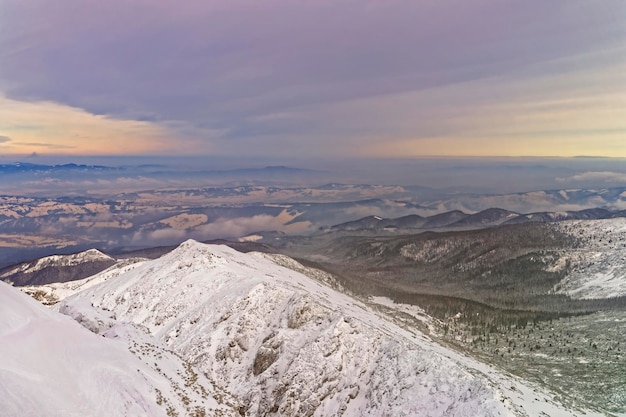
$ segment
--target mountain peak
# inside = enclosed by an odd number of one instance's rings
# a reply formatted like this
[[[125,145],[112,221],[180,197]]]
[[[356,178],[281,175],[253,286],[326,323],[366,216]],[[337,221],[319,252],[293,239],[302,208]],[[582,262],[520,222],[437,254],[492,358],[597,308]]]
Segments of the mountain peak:
[[[202,243],[194,239],[188,239],[179,244],[180,245],[176,248],[182,250],[190,250],[195,248],[199,248],[205,246]]]
[[[174,270],[198,271],[203,269],[213,269],[221,265],[225,265],[228,261],[225,259],[233,256],[231,252],[239,253],[224,245],[205,244],[192,239],[188,239],[182,243],[172,251],[161,258],[163,262],[162,267],[167,269]]]
[[[205,255],[219,257],[225,254],[238,254],[240,253],[223,244],[215,244],[203,243],[194,239],[187,239],[178,245],[170,254],[185,254],[193,256],[196,255]]]
[[[246,415],[437,415],[442,415],[452,409],[456,415],[510,415],[512,410],[499,399],[504,395],[516,401],[512,391],[531,392],[528,388],[470,359],[437,345],[422,334],[406,331],[363,303],[337,291],[306,275],[278,265],[263,255],[238,252],[226,246],[205,244],[188,239],[170,253],[67,298],[60,305],[61,311],[74,311],[73,317],[87,317],[86,308],[106,312],[118,322],[132,324],[146,329],[160,342],[189,362],[198,366],[198,374],[208,375],[218,388],[241,400]],[[494,383],[503,388],[505,394],[489,389]],[[519,407],[528,410],[529,405],[520,399]]]

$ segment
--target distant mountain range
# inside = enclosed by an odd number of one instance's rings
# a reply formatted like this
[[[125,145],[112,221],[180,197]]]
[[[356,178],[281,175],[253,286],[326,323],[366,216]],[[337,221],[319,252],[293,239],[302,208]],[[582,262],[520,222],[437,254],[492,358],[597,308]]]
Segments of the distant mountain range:
[[[7,181],[0,181],[0,268],[23,261],[53,254],[66,254],[95,247],[106,251],[119,247],[138,248],[173,245],[187,238],[194,238],[202,241],[221,238],[235,240],[257,235],[269,236],[273,233],[284,233],[288,235],[307,235],[331,232],[357,234],[387,233],[414,233],[427,230],[460,230],[526,222],[549,222],[572,219],[599,219],[622,216],[626,207],[626,187],[599,189],[556,190],[496,195],[465,194],[447,195],[429,195],[427,189],[386,185],[325,183],[320,186],[269,186],[279,178],[300,179],[311,171],[281,166],[273,166],[230,171],[243,173],[228,186],[180,187],[189,183],[188,178],[178,178],[175,186],[137,191],[133,187],[160,183],[144,180],[155,172],[165,172],[163,167],[149,166],[136,182],[125,166],[116,171],[109,167],[69,164],[57,166],[58,172],[36,171],[20,174],[3,174]],[[19,176],[25,185],[40,184],[42,194],[20,196]],[[42,165],[20,164],[1,165],[6,169],[41,169]],[[65,187],[71,181],[84,183],[85,192],[73,193]],[[115,194],[97,194],[100,184],[108,184]],[[12,184],[13,193],[2,191],[7,184]],[[55,191],[66,193],[55,197],[44,197]],[[266,173],[266,180],[257,181],[266,185],[252,185]],[[222,184],[226,182],[222,177],[214,182]],[[127,183],[133,184],[130,190],[124,188]],[[198,175],[205,181],[210,175]],[[274,239],[263,241],[272,244]]]
[[[545,190],[505,194],[482,194],[458,193],[445,196],[439,196],[432,199],[426,198],[420,203],[429,207],[436,207],[439,211],[460,210],[466,212],[477,212],[493,207],[499,207],[519,213],[525,213],[549,211],[573,211],[591,208],[605,208],[613,210],[623,210],[626,206],[626,186],[619,187],[590,189],[565,189]]]
[[[229,175],[232,174],[275,174],[280,175],[280,174],[303,173],[318,173],[322,171],[320,171],[309,169],[296,168],[284,166],[268,166],[261,168],[246,168],[227,170],[212,170],[204,171],[208,173]]]
[[[598,208],[575,211],[553,212],[540,212],[524,214],[498,208],[490,208],[474,214],[469,214],[456,210],[425,217],[417,215],[412,215],[388,219],[373,215],[364,217],[358,220],[338,224],[322,231],[327,232],[376,231],[392,231],[399,230],[406,231],[412,229],[430,230],[437,229],[474,229],[509,224],[516,224],[536,222],[546,223],[570,220],[593,220],[626,217],[626,210],[614,211]]]
[[[52,165],[32,164],[33,163],[15,162],[17,163],[4,164],[0,164],[0,174],[11,174],[35,172],[52,172],[56,171],[60,172],[71,171],[111,171],[119,168],[116,168],[98,165],[89,165],[69,163],[69,164]]]
[[[0,173],[22,173],[48,171],[46,172],[65,171],[123,171],[142,170],[163,171],[172,174],[173,169],[163,165],[153,164],[146,164],[134,166],[112,167],[111,166],[78,164],[73,163],[49,165],[20,162],[5,164],[0,164]],[[199,170],[196,172],[208,175],[223,176],[254,175],[258,174],[265,175],[276,175],[312,173],[319,173],[320,171],[282,166],[265,166],[267,167],[255,168],[257,167],[222,170]],[[185,171],[180,172],[185,173]]]

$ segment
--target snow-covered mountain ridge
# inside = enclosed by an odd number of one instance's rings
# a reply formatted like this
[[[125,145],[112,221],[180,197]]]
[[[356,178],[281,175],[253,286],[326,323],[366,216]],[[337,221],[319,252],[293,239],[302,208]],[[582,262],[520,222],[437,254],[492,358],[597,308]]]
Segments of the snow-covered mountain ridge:
[[[240,402],[245,415],[299,415],[446,416],[534,415],[569,416],[578,414],[553,402],[550,395],[505,375],[490,367],[439,345],[414,329],[401,328],[364,304],[300,273],[277,265],[267,255],[239,253],[230,248],[187,241],[174,251],[154,261],[147,261],[71,296],[57,306],[58,310],[72,316],[97,333],[108,332],[112,322],[147,329],[151,335],[208,377],[218,389],[228,392]],[[110,319],[87,319],[104,316]]]
[[[79,280],[39,285],[33,285],[20,287],[21,290],[46,305],[52,305],[72,295],[131,270],[148,260],[144,258],[129,258],[119,260],[112,266],[92,276]]]
[[[552,268],[556,270],[568,267],[569,271],[567,275],[555,288],[555,292],[564,293],[574,298],[585,298],[590,299],[618,297],[626,295],[626,218],[616,218],[601,220],[579,220],[557,223],[553,225],[557,230],[571,236],[579,241],[578,247],[563,252]]]
[[[0,278],[4,278],[17,273],[33,273],[52,266],[57,267],[61,267],[74,266],[80,264],[101,261],[108,261],[115,262],[115,259],[95,249],[90,249],[86,251],[74,254],[66,255],[53,255],[41,258],[36,261],[22,264],[3,273]]]
[[[0,270],[0,280],[11,283],[17,286],[32,285],[41,285],[50,283],[72,281],[88,277],[105,269],[115,264],[115,259],[95,249],[90,250],[68,255],[54,255],[48,256],[32,261],[26,262],[5,268]]]

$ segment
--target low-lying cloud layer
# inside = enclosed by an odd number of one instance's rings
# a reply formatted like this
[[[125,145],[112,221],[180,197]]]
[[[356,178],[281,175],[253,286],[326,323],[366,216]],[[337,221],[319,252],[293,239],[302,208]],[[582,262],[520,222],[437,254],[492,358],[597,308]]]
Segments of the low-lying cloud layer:
[[[222,239],[238,239],[254,232],[267,231],[276,231],[294,234],[304,234],[311,231],[312,224],[308,221],[297,221],[298,214],[291,214],[284,210],[276,216],[260,214],[248,217],[221,218],[211,219],[207,223],[187,229],[181,229],[170,227],[161,228],[157,230],[136,232],[131,240],[137,245],[176,243],[188,238],[199,240]]]
[[[595,182],[593,183],[604,182],[614,184],[626,184],[626,172],[598,171],[590,171],[577,174],[570,177],[564,178],[558,178],[559,181],[564,182]]]

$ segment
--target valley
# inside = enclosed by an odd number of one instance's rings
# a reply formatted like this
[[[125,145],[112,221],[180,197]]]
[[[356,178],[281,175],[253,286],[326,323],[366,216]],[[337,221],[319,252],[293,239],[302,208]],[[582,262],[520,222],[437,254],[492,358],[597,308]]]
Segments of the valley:
[[[464,194],[411,186],[330,183],[316,186],[286,186],[250,185],[154,189],[101,194],[84,192],[77,195],[0,195],[0,268],[50,255],[69,254],[94,248],[109,253],[119,253],[165,245],[175,245],[188,238],[204,241],[214,239],[259,240],[275,246],[281,238],[293,236],[397,236],[428,231],[449,231],[470,230],[509,224],[623,217],[626,204],[626,188],[559,190],[498,195]]]
[[[91,249],[76,253],[77,245],[64,248],[68,255],[56,254],[1,269],[0,277],[56,311],[73,318],[91,332],[124,340],[130,352],[158,370],[163,352],[169,352],[185,361],[187,371],[207,377],[226,408],[244,415],[375,415],[389,413],[396,415],[443,415],[454,409],[461,415],[473,415],[474,396],[462,398],[464,371],[487,383],[480,385],[513,415],[541,415],[536,411],[555,406],[552,415],[624,415],[626,411],[624,338],[626,321],[626,219],[620,211],[597,208],[524,214],[492,208],[470,214],[457,210],[421,215],[424,206],[389,200],[304,203],[234,204],[207,207],[193,192],[186,206],[174,205],[164,211],[167,199],[158,201],[137,195],[123,204],[108,202],[107,210],[91,201],[48,204],[45,200],[15,201],[11,204],[44,205],[3,223],[8,230],[38,222],[75,218],[81,220],[65,228],[68,238],[81,229],[93,231],[95,215],[107,237],[119,230],[156,237],[176,229],[181,237],[213,226],[216,215],[233,227],[237,218],[253,218],[272,229],[282,222],[289,227],[307,223],[307,234],[241,228],[238,240],[208,240],[209,245],[187,240],[183,245],[119,246],[102,251]],[[329,226],[310,227],[336,213],[376,206],[388,216],[372,215]],[[178,385],[170,395],[153,393],[160,406],[170,407],[169,413],[192,413],[191,404],[175,405],[186,392]],[[451,376],[424,365],[425,347],[430,361],[442,355],[464,370]],[[352,362],[358,348],[373,344],[366,365]],[[402,366],[423,369],[425,380],[403,373]],[[432,401],[419,406],[410,399],[409,391]],[[103,213],[114,208],[117,223],[111,223]],[[481,410],[497,415],[499,408],[490,409],[480,398]],[[354,188],[333,187],[333,192],[354,193]],[[369,375],[368,380],[352,379],[354,374]],[[200,412],[204,400],[196,399],[194,407]],[[409,353],[404,366],[395,362]],[[224,243],[248,255],[225,248]],[[119,326],[126,331],[110,333]]]
[[[462,232],[424,233],[419,235],[392,237],[343,237],[321,243],[309,238],[303,246],[291,242],[285,244],[284,250],[294,256],[306,256],[317,265],[335,273],[343,286],[364,299],[372,299],[372,295],[390,300],[383,309],[406,326],[428,331],[439,341],[550,389],[562,402],[571,404],[582,403],[588,406],[603,404],[603,410],[620,414],[626,413],[626,382],[622,370],[626,368],[626,356],[623,351],[626,331],[626,274],[623,269],[626,262],[625,220],[618,218],[609,220],[576,220],[547,224],[514,225]],[[424,317],[434,318],[426,327]]]

